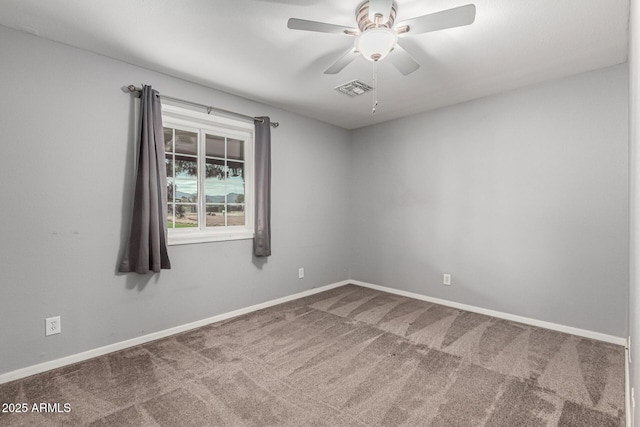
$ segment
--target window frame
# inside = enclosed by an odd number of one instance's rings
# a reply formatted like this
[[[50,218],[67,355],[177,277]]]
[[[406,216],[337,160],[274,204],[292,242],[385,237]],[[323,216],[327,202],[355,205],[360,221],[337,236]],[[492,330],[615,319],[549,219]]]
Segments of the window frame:
[[[254,160],[255,128],[253,124],[248,122],[196,111],[170,104],[162,103],[162,115],[163,127],[166,127],[198,133],[198,145],[197,154],[198,174],[197,178],[198,192],[197,204],[198,216],[198,228],[168,228],[168,245],[176,245],[250,239],[254,238]],[[204,171],[206,161],[205,142],[205,137],[207,133],[217,136],[236,139],[244,141],[244,200],[245,226],[226,226],[206,227],[206,209],[205,176]],[[225,162],[236,161],[228,158],[225,151]]]

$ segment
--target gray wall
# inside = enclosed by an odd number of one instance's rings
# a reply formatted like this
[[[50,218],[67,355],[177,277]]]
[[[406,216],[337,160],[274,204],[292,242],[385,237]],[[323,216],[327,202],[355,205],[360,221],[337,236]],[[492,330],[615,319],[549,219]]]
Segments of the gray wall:
[[[137,67],[0,27],[0,192],[2,196],[0,252],[0,373],[6,372],[198,320],[342,280],[348,278],[347,216],[350,136],[345,130]],[[272,132],[273,181],[273,254],[263,266],[253,260],[251,240],[169,247],[173,269],[155,276],[119,275],[115,272],[129,220],[124,219],[132,207],[133,137],[132,96],[121,91],[123,85],[148,83],[165,94],[253,115],[268,115],[282,124]],[[44,318],[54,315],[62,315],[62,334],[44,338]],[[297,267],[305,267],[306,278],[298,280]]]
[[[358,280],[522,316],[622,337],[627,334],[628,258],[628,161],[627,120],[628,78],[626,64],[526,88],[355,131],[353,138],[352,201],[351,227],[352,237],[351,277]],[[452,287],[442,284],[442,273],[452,273]]]

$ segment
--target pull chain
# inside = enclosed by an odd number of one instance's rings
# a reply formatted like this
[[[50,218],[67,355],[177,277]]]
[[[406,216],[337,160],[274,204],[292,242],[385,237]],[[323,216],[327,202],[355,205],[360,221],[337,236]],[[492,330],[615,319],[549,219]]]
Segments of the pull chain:
[[[377,91],[378,87],[377,78],[377,60],[374,60],[373,63],[373,99],[372,114],[376,113],[376,108],[378,104]]]

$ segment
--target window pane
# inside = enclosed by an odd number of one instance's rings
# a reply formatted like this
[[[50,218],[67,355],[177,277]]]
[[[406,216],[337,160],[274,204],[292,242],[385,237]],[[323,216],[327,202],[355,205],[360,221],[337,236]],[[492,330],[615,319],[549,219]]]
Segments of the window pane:
[[[211,156],[223,158],[225,157],[225,142],[223,137],[216,136],[207,134],[206,137],[206,156]]]
[[[165,159],[166,169],[166,178],[170,178],[174,176],[174,171],[172,155],[170,155],[172,154],[166,155]]]
[[[233,205],[227,205],[227,226],[245,226],[245,204],[239,204]]]
[[[233,139],[227,139],[227,158],[235,160],[244,160],[244,141]]]
[[[174,202],[175,192],[175,183],[173,178],[167,178],[167,203],[170,203]]]
[[[227,203],[244,203],[245,188],[244,181],[244,163],[232,162],[228,162],[228,168],[226,184],[227,196]]]
[[[206,168],[205,189],[206,203],[225,203],[226,187],[225,173],[226,169],[223,160],[210,159],[206,159]]]
[[[168,203],[167,208],[168,206],[167,213],[167,220],[168,224],[167,225],[169,229],[174,228],[175,223],[174,220],[174,204],[170,203]]]
[[[197,180],[197,162],[196,158],[176,155],[174,167],[175,169],[175,186],[174,188],[176,201],[189,202],[196,202],[198,193]]]
[[[163,129],[164,139],[165,148],[165,152],[172,152],[173,150],[173,129],[164,127]]]
[[[175,132],[176,141],[175,142],[175,152],[177,153],[192,154],[197,155],[197,147],[198,135],[197,133],[180,130],[176,129]]]
[[[206,227],[215,226],[225,226],[225,210],[223,204],[218,204],[214,205],[206,205]]]
[[[184,228],[197,227],[198,223],[197,206],[194,204],[175,204],[175,228]]]
[[[213,179],[224,180],[225,176],[225,171],[227,170],[224,164],[224,160],[212,159],[207,158],[205,162],[206,172],[205,179]]]

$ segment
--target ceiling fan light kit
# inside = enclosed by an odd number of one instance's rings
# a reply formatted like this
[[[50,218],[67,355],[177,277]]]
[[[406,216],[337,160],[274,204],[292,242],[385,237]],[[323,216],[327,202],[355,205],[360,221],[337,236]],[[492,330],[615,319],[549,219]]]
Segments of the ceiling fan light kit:
[[[377,61],[385,58],[390,53],[397,43],[398,36],[396,32],[388,28],[381,27],[379,28],[373,28],[358,35],[354,44],[356,51],[362,54],[364,58],[370,61]]]
[[[356,9],[355,17],[358,28],[353,28],[313,21],[291,18],[288,22],[288,28],[292,29],[355,36],[354,47],[350,49],[323,73],[328,74],[337,74],[361,54],[366,59],[374,63],[373,87],[374,91],[374,113],[377,100],[375,96],[376,89],[376,63],[388,56],[392,65],[400,71],[403,75],[407,75],[417,70],[420,66],[398,43],[398,34],[418,34],[462,26],[469,25],[474,22],[476,11],[475,5],[470,4],[425,15],[407,20],[394,27],[398,9],[397,3],[392,0],[364,0]]]

